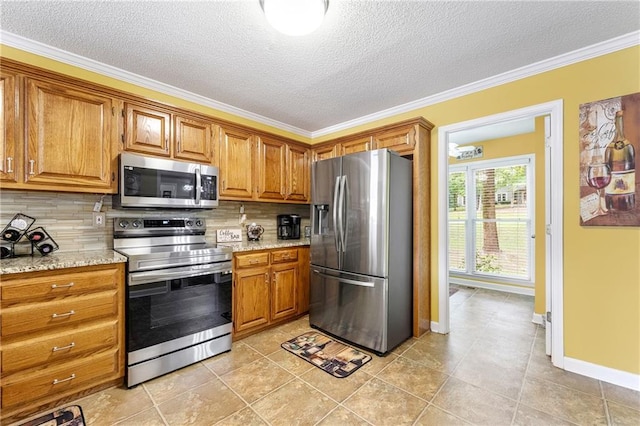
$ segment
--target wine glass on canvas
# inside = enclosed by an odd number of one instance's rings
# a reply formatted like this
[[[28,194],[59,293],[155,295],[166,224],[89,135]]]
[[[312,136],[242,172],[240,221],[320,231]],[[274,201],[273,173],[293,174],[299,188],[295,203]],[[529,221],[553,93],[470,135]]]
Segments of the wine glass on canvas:
[[[611,171],[609,166],[604,163],[595,163],[588,166],[587,175],[587,182],[589,186],[595,188],[598,196],[598,207],[592,212],[596,215],[602,215],[607,213],[607,210],[602,207],[602,198],[601,191],[611,182]]]

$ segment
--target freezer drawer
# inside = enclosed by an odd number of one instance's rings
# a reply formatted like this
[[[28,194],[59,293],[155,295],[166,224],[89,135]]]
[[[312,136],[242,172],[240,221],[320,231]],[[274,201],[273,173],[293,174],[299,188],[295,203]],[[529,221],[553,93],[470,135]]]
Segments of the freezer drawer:
[[[388,351],[387,327],[388,305],[387,295],[388,291],[388,279],[347,273],[311,265],[310,300],[310,312],[309,317],[311,325],[346,340],[369,349],[380,354]]]

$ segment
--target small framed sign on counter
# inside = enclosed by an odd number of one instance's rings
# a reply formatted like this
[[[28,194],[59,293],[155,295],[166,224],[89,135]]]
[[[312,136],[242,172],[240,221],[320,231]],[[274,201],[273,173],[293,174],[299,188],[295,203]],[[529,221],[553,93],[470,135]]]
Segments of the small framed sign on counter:
[[[217,230],[217,242],[221,243],[222,242],[242,242],[242,232],[240,228],[235,228],[233,229],[221,229]]]

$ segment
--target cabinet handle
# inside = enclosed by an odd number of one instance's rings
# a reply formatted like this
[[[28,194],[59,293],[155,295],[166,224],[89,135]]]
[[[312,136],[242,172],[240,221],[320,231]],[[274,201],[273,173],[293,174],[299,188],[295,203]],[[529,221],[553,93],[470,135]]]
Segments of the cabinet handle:
[[[54,379],[52,383],[54,385],[71,380],[76,378],[76,377],[75,373],[71,374],[68,378],[62,379]]]
[[[252,259],[248,262],[251,264],[254,264],[259,263],[259,259]]]
[[[276,274],[274,271],[272,274],[273,276],[272,280],[275,284],[276,280]]]
[[[74,282],[70,282],[70,283],[62,285],[52,284],[51,287],[52,289],[61,288],[69,288],[74,286],[75,284]]]
[[[265,274],[265,283],[269,283],[269,275],[267,271]]]
[[[8,173],[12,173],[13,171],[13,167],[12,162],[13,164],[13,158],[11,157],[7,157],[6,162],[7,160],[7,168],[6,172]]]
[[[165,141],[165,147],[166,145],[165,151],[168,152],[169,152],[168,138],[166,138]]]
[[[56,313],[52,314],[52,318],[68,317],[75,314],[75,311],[73,310],[70,311],[65,313],[59,314]]]
[[[177,152],[180,153],[181,151],[181,141],[179,140],[177,140]]]
[[[223,178],[222,183],[222,189],[225,190],[226,188],[225,184],[225,180]]]
[[[69,345],[61,347],[54,346],[52,349],[52,352],[55,352],[68,349],[75,347],[75,342],[71,342]]]
[[[31,159],[30,161],[29,159],[29,175],[35,175],[35,171],[34,168],[35,164],[35,160]]]

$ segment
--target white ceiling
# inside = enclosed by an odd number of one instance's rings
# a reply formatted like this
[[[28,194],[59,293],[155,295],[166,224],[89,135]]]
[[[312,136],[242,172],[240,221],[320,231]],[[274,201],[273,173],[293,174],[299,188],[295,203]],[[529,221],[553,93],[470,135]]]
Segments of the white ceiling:
[[[295,38],[279,34],[266,23],[258,0],[212,1],[2,1],[0,5],[0,25],[4,39],[16,35],[198,95],[204,99],[224,104],[305,135],[313,135],[335,126],[599,43],[640,30],[640,1],[361,1],[331,0],[323,26],[311,35]]]

